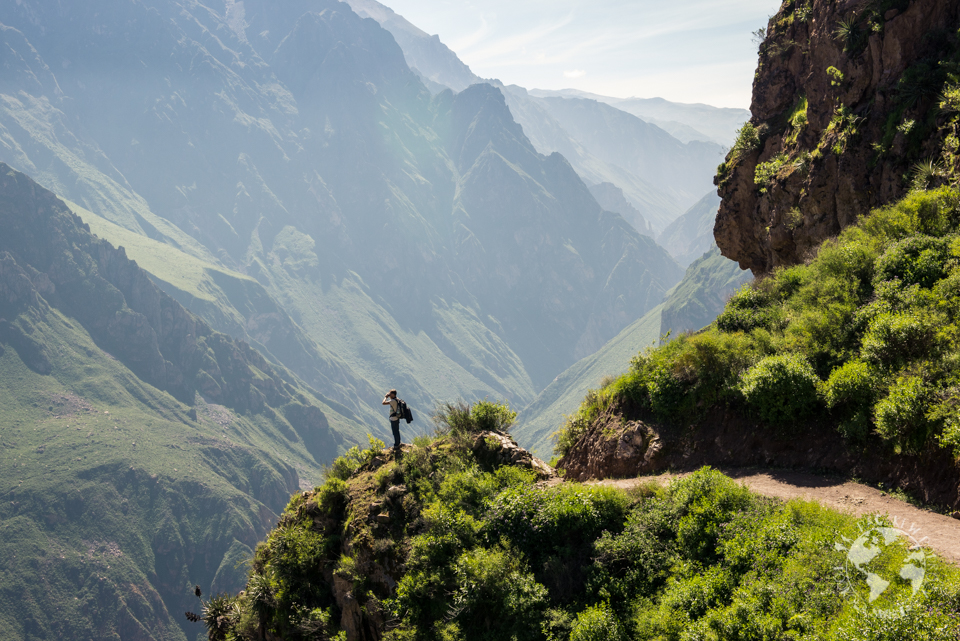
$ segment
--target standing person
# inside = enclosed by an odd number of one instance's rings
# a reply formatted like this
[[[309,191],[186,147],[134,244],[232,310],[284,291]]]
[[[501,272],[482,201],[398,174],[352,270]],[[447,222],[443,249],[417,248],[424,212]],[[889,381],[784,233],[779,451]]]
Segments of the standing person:
[[[389,418],[395,441],[394,449],[400,449],[401,445],[400,428],[400,418],[399,403],[396,389],[391,389],[385,396],[381,405],[390,405],[390,411]]]

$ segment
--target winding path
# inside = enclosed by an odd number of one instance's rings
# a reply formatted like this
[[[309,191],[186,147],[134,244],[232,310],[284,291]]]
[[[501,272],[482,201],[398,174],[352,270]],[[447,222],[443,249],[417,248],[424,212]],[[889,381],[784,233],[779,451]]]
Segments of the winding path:
[[[879,489],[838,478],[787,470],[737,469],[720,469],[723,473],[737,480],[756,493],[785,500],[798,498],[818,502],[822,505],[859,516],[878,513],[888,515],[900,529],[911,533],[914,538],[952,563],[960,565],[960,520],[917,507],[893,497]],[[665,474],[631,479],[610,479],[591,482],[625,489],[652,481],[666,483],[685,474]]]

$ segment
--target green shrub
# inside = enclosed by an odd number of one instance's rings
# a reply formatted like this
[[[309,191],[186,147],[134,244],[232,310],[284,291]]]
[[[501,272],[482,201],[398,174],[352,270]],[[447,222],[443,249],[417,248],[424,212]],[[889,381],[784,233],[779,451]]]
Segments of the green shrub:
[[[570,641],[624,641],[626,637],[616,616],[607,602],[589,607],[578,614],[570,635]]]
[[[627,509],[628,499],[622,491],[607,487],[589,487],[576,484],[565,484],[546,488],[529,485],[520,485],[505,489],[491,501],[485,517],[486,525],[485,535],[491,543],[505,537],[533,559],[542,559],[560,547],[595,540],[603,530],[616,530],[621,526]]]
[[[605,531],[594,543],[594,564],[592,571],[591,584],[595,592],[602,591],[614,598],[617,603],[628,602],[640,597],[651,597],[665,582],[673,565],[677,559],[675,547],[670,541],[676,527],[676,515],[663,500],[644,501],[631,511],[621,534]]]
[[[755,170],[754,182],[760,193],[762,194],[767,192],[768,188],[777,177],[780,171],[787,165],[789,158],[786,153],[780,153],[775,156],[766,162],[758,163]]]
[[[652,410],[660,418],[665,419],[680,414],[690,397],[688,393],[691,387],[691,382],[682,379],[668,365],[662,365],[652,372],[647,383],[647,387]]]
[[[717,328],[724,332],[747,332],[759,327],[768,328],[774,325],[778,317],[778,311],[773,305],[773,301],[769,293],[750,285],[745,285],[736,292],[728,302],[724,310],[716,320]]]
[[[927,414],[934,399],[934,392],[919,376],[902,376],[892,385],[887,396],[875,406],[875,420],[877,433],[885,440],[903,448],[917,449],[925,440],[931,426]]]
[[[517,412],[511,410],[508,401],[494,402],[483,400],[473,404],[470,411],[470,415],[478,430],[507,433],[517,417]]]
[[[853,618],[836,633],[836,641],[955,641],[958,633],[958,624],[956,620],[940,612],[925,609],[912,604],[896,608],[868,610]]]
[[[337,515],[341,513],[345,507],[348,499],[348,486],[341,478],[334,476],[329,476],[323,485],[316,489],[317,493],[317,504],[328,514],[333,515]]]
[[[700,561],[711,561],[716,559],[718,542],[724,525],[732,520],[735,515],[753,506],[756,502],[749,490],[715,470],[705,468],[688,477],[671,483],[667,495],[672,502],[679,519],[676,526],[676,536],[678,547],[689,558]]]
[[[470,514],[477,515],[486,508],[487,503],[498,493],[506,488],[533,484],[536,479],[535,473],[531,470],[508,466],[501,466],[491,473],[482,472],[477,465],[471,465],[465,469],[447,474],[443,479],[437,492],[437,497],[444,505],[465,511]]]
[[[438,403],[432,418],[438,435],[451,434],[471,434],[478,431],[471,415],[470,405],[462,401]]]
[[[924,288],[931,288],[938,281],[946,277],[946,263],[950,256],[951,239],[921,235],[909,237],[894,244],[878,259],[876,266],[876,279],[884,281],[898,279],[906,285],[916,284]]]
[[[327,479],[331,478],[343,480],[349,479],[359,467],[362,461],[362,454],[359,447],[355,446],[348,450],[345,454],[335,459],[331,465],[323,471]]]
[[[728,156],[730,165],[735,164],[744,156],[760,148],[761,143],[760,130],[750,122],[745,122],[737,132],[735,142]]]
[[[913,192],[894,204],[874,210],[860,225],[864,232],[878,240],[895,241],[918,234],[933,236],[942,236],[957,228],[960,221],[960,191],[946,187],[942,187],[936,190]]]
[[[881,385],[881,374],[869,364],[862,361],[851,361],[834,370],[823,387],[823,395],[826,405],[840,419],[839,430],[845,437],[862,442],[869,433],[871,411]]]
[[[470,405],[463,401],[439,403],[432,417],[438,434],[467,435],[487,431],[493,431],[507,433],[516,419],[517,413],[511,410],[507,401],[493,402],[482,400]]]
[[[936,332],[919,312],[911,311],[899,313],[881,313],[871,320],[862,342],[861,354],[866,361],[888,368],[896,368],[911,360],[930,353],[935,348]]]
[[[818,386],[820,382],[813,369],[803,357],[797,354],[787,354],[764,358],[746,372],[742,377],[739,389],[749,406],[755,410],[762,419],[770,423],[783,423],[805,417],[814,409],[818,401]]]
[[[508,546],[490,549],[478,548],[462,555],[454,566],[458,586],[452,600],[451,614],[468,641],[500,641],[504,639],[540,641],[541,622],[549,604],[547,589],[538,583],[520,556]]]

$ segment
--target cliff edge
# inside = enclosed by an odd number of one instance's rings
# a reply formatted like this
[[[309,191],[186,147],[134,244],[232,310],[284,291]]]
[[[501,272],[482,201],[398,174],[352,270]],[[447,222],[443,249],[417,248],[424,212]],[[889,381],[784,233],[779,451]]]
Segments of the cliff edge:
[[[743,128],[715,179],[722,201],[713,231],[722,254],[759,274],[804,260],[815,248],[872,209],[899,199],[913,186],[925,187],[945,183],[957,167],[958,138],[953,116],[960,110],[960,96],[956,96],[960,77],[959,4],[950,0],[786,1],[768,25],[753,86],[752,118]]]

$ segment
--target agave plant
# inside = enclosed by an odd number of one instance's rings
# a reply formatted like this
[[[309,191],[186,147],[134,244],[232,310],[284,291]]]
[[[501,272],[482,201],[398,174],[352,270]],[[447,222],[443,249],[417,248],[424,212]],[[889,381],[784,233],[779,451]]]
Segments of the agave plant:
[[[842,19],[838,21],[837,25],[834,31],[834,36],[843,43],[845,52],[848,52],[856,48],[861,35],[861,30],[855,17],[846,20]]]
[[[240,606],[236,599],[223,595],[218,595],[209,599],[203,606],[202,619],[207,627],[208,637],[211,641],[225,641],[228,633],[239,619],[240,613]]]
[[[928,159],[919,162],[913,166],[911,181],[911,189],[917,191],[922,191],[927,189],[936,179],[945,175],[945,171],[944,167],[932,159]]]

